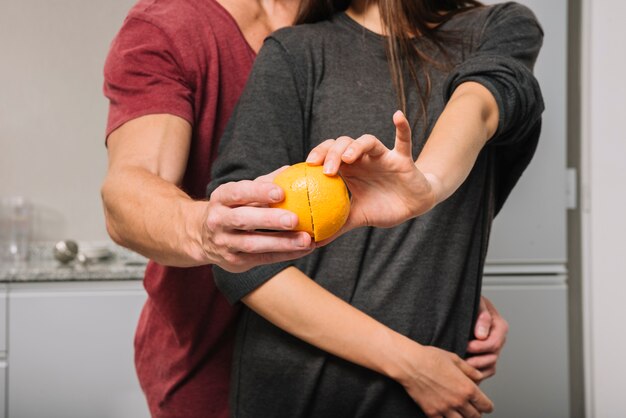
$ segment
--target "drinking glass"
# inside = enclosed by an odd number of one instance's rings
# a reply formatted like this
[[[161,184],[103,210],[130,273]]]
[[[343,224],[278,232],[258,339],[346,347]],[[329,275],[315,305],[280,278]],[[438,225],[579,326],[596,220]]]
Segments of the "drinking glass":
[[[10,197],[0,197],[0,257],[1,261],[22,262],[28,260],[32,228],[32,206],[26,198],[19,196],[14,196]]]

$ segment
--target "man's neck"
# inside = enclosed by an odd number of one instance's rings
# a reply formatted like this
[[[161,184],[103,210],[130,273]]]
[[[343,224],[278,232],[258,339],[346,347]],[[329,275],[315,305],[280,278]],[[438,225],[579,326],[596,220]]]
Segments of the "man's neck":
[[[276,30],[293,24],[300,4],[300,0],[217,0],[234,18],[243,34],[246,40],[254,50],[258,52],[265,38],[271,33]]]

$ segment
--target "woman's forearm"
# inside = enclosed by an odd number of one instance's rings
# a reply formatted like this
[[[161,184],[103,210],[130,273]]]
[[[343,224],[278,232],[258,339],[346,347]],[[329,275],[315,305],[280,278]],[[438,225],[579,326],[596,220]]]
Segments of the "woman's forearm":
[[[438,348],[424,346],[392,330],[328,292],[296,268],[288,267],[243,299],[244,303],[268,320],[289,333],[329,353],[387,376],[401,384],[412,399],[425,411],[437,411],[457,408],[462,405],[471,403],[478,411],[491,412],[493,405],[475,383],[482,379],[483,375],[456,355]],[[428,416],[441,415],[431,412]]]
[[[453,194],[467,177],[473,166],[479,153],[488,140],[493,136],[497,129],[499,116],[498,107],[494,97],[484,86],[475,82],[466,82],[457,87],[436,123],[424,147],[417,160],[416,165],[429,181],[435,191],[437,204]]]
[[[385,326],[332,294],[316,283],[295,267],[289,267],[242,299],[244,303],[259,314],[280,328],[301,339],[321,349],[344,359],[398,380],[407,366],[407,350],[418,351],[421,346],[415,342]]]

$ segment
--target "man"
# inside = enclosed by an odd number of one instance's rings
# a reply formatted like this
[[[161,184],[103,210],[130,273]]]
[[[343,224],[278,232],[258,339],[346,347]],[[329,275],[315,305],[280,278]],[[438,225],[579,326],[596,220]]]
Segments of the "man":
[[[266,181],[272,177],[222,185],[205,201],[204,195],[219,139],[245,83],[257,51],[268,34],[293,22],[300,6],[298,0],[140,0],[132,9],[112,45],[105,67],[104,91],[110,102],[107,136],[109,166],[102,192],[108,231],[115,241],[152,259],[147,269],[144,282],[148,295],[138,326],[135,342],[137,371],[153,417],[227,417],[229,378],[238,306],[231,307],[214,286],[210,264],[216,264],[230,271],[244,271],[254,266],[296,258],[307,254],[315,248],[308,234],[292,231],[298,218],[290,212],[261,207],[268,203],[283,200],[283,190]],[[467,361],[482,371],[475,380],[492,375],[507,331],[506,323],[486,300],[476,326],[478,339],[469,343],[469,353],[485,353]],[[254,310],[271,310],[280,296],[281,289],[269,281],[249,304]],[[258,234],[257,229],[283,230],[280,234]],[[367,347],[355,347],[355,351],[367,358]],[[331,330],[324,329],[318,338],[326,338]],[[357,326],[355,332],[366,332]],[[367,363],[356,357],[356,363]]]

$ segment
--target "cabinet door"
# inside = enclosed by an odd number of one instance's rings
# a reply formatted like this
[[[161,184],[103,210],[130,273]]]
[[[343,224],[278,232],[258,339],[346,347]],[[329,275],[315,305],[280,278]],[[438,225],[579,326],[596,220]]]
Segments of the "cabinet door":
[[[495,412],[489,418],[527,418],[534,417],[565,418],[569,417],[569,388],[567,322],[567,289],[564,276],[526,277],[486,277],[482,293],[491,300],[510,325],[507,341],[500,358],[495,376],[481,384],[482,388],[495,404]]]
[[[8,381],[8,416],[15,418],[45,417],[50,418],[89,418],[149,417],[147,406],[136,377],[133,358],[133,342],[134,332],[145,297],[140,282],[102,282],[98,283],[61,283],[42,285],[27,285],[9,290],[9,320],[8,359],[10,370]]]

